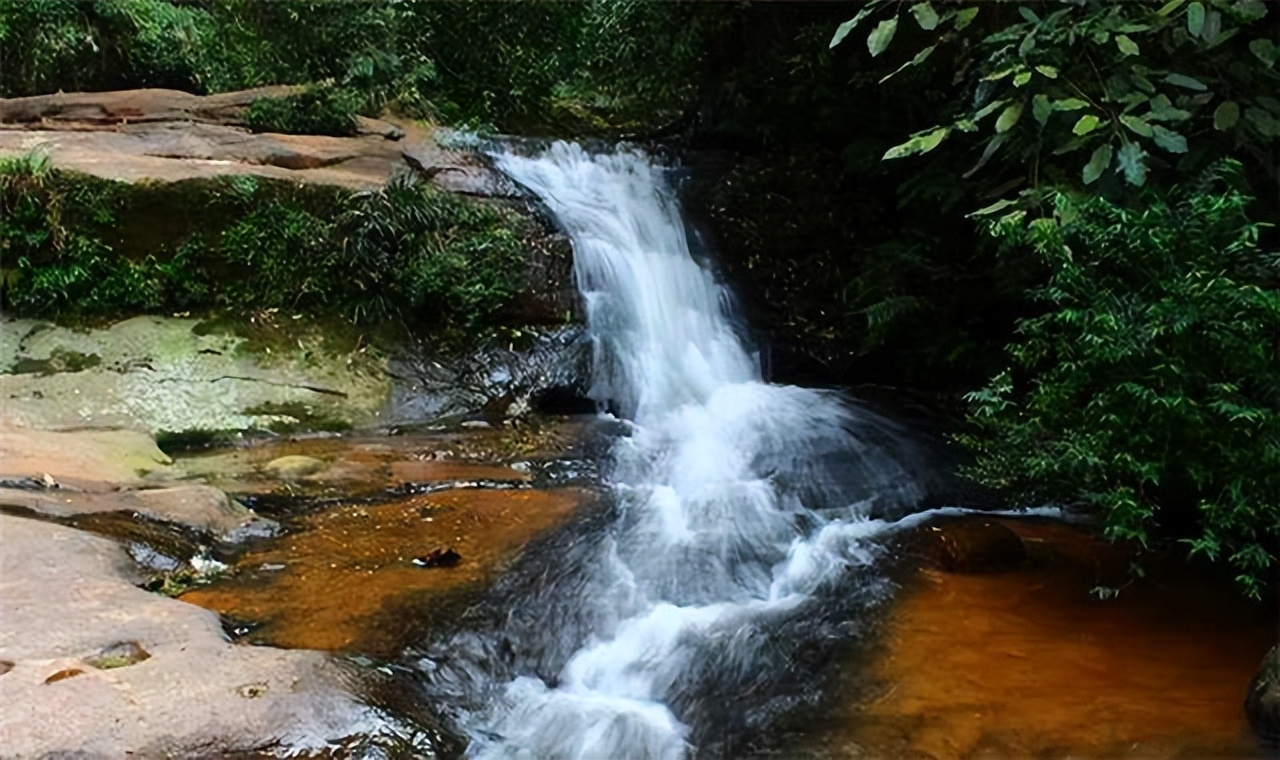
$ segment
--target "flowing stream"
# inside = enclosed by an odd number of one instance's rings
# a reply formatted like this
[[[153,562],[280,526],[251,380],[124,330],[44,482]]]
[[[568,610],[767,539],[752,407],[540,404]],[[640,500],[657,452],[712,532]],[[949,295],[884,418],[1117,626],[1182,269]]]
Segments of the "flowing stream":
[[[584,298],[594,354],[593,396],[619,417],[603,470],[612,498],[595,515],[534,548],[454,636],[424,651],[418,661],[434,701],[457,705],[451,718],[470,736],[469,755],[478,758],[673,758],[724,755],[786,712],[815,699],[825,651],[856,634],[865,611],[886,595],[888,583],[873,567],[880,550],[872,539],[892,525],[871,515],[899,514],[925,495],[918,453],[893,425],[830,392],[767,383],[734,314],[729,291],[692,256],[668,169],[641,152],[591,153],[575,145],[557,143],[539,155],[497,155],[497,166],[540,198],[573,241],[577,284]]]

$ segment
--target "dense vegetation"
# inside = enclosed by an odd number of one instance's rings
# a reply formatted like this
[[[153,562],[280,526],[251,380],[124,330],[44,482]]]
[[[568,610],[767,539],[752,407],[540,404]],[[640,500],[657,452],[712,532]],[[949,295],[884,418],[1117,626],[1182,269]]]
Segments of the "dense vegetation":
[[[25,314],[94,316],[151,310],[169,312],[220,307],[291,310],[296,313],[336,312],[358,322],[394,318],[435,326],[480,324],[500,313],[522,287],[529,241],[542,234],[526,216],[438,191],[408,175],[398,176],[382,190],[356,193],[244,177],[141,187],[57,171],[40,153],[0,159],[0,255],[4,304]],[[192,207],[203,210],[199,219],[189,217]],[[167,225],[156,217],[168,211]]]
[[[1274,567],[1280,533],[1280,378],[1277,246],[1280,10],[1259,0],[954,0],[736,4],[590,0],[578,3],[188,0],[0,0],[0,95],[161,85],[205,93],[280,82],[312,85],[300,96],[256,103],[248,120],[259,129],[347,133],[355,115],[391,111],[484,130],[563,136],[636,137],[677,146],[693,169],[688,195],[774,350],[772,366],[782,379],[909,386],[969,399],[961,442],[973,453],[972,474],[1017,498],[1080,504],[1105,516],[1111,535],[1148,544],[1171,538],[1233,566],[1250,594]],[[422,308],[460,321],[483,319],[508,297],[514,228],[493,210],[473,211],[408,183],[368,196],[305,200],[227,185],[210,194],[229,221],[214,232],[173,237],[166,252],[113,256],[114,191],[103,185],[10,166],[5,179],[7,293],[31,309],[173,308],[243,299],[341,309],[365,319]],[[468,232],[459,239],[438,232],[455,224]],[[298,250],[318,264],[299,267]]]

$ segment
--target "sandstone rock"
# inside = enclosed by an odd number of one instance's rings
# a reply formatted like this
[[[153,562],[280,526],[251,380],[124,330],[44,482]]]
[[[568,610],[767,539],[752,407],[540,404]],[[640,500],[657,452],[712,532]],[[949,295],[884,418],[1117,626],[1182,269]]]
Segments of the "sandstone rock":
[[[225,538],[244,533],[250,525],[260,521],[253,512],[230,501],[222,491],[205,485],[186,485],[159,489],[106,491],[107,484],[89,484],[99,486],[96,490],[73,490],[69,487],[53,490],[36,491],[0,488],[0,503],[58,517],[113,512],[135,512],[155,519],[209,532],[215,536]]]
[[[0,679],[0,756],[16,758],[73,755],[78,757],[171,756],[219,756],[271,747],[288,752],[319,750],[327,742],[370,730],[374,716],[346,693],[341,684],[351,673],[319,652],[236,646],[226,640],[215,613],[135,588],[139,575],[121,548],[112,541],[47,523],[0,515],[4,551],[0,559],[0,659],[12,666]]]
[[[0,477],[17,479],[27,477],[45,482],[46,475],[57,484],[64,484],[96,491],[110,490],[116,484],[137,482],[143,473],[167,468],[172,460],[158,448],[150,435],[132,430],[87,430],[60,432],[7,425],[0,418]]]
[[[299,455],[288,455],[272,460],[263,467],[269,474],[282,479],[297,479],[318,473],[326,469],[327,464],[321,460],[311,457]]]
[[[63,93],[0,100],[0,155],[43,150],[58,168],[126,182],[170,182],[226,176],[245,175],[366,190],[382,186],[395,172],[415,168],[442,190],[486,197],[515,197],[521,194],[512,182],[462,152],[441,149],[431,128],[358,116],[356,135],[348,137],[254,133],[243,122],[243,113],[257,98],[286,96],[299,90],[297,86],[275,86],[203,96],[173,90],[149,89],[87,93]]]
[[[922,547],[926,555],[944,571],[962,573],[987,573],[1004,572],[1017,569],[1026,558],[1026,550],[1020,537],[1009,528],[1001,523],[981,518],[968,518],[942,525],[927,525],[920,533]]]
[[[1245,710],[1250,726],[1259,737],[1273,745],[1280,745],[1280,645],[1272,648],[1264,658],[1258,672],[1249,686],[1244,705]]]

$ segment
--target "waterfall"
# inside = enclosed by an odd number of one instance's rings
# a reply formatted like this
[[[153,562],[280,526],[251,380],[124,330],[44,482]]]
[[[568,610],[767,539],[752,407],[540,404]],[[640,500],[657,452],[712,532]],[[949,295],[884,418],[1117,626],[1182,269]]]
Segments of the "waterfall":
[[[758,361],[739,333],[728,290],[691,255],[677,199],[663,166],[637,150],[600,154],[558,142],[540,155],[499,154],[496,166],[541,198],[571,239],[595,357],[592,397],[611,406],[624,428],[612,444],[606,476],[613,507],[589,527],[580,527],[507,580],[487,631],[463,633],[429,651],[420,664],[433,678],[435,697],[469,704],[456,719],[470,737],[469,755],[478,758],[683,758],[737,726],[760,725],[803,698],[788,678],[803,678],[806,649],[856,630],[858,613],[886,593],[887,582],[872,569],[885,523],[868,516],[875,509],[916,503],[922,489],[890,424],[829,392],[764,383]]]

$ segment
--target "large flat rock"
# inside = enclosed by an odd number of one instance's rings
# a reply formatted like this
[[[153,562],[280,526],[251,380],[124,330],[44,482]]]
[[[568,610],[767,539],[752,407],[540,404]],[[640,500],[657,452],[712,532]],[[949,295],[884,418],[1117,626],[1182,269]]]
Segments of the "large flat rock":
[[[285,96],[300,89],[289,85],[203,96],[173,90],[151,89],[89,93],[63,93],[0,100],[0,156],[39,151],[47,153],[56,168],[127,182],[168,182],[245,175],[362,190],[380,187],[397,171],[417,171],[441,189],[470,195],[507,197],[520,194],[514,185],[467,153],[441,148],[430,125],[407,122],[399,124],[360,116],[356,135],[348,137],[254,133],[243,122],[243,113],[257,98]]]
[[[0,705],[0,758],[56,757],[211,756],[269,747],[297,751],[321,749],[327,742],[370,731],[377,717],[350,697],[343,685],[353,674],[317,651],[238,646],[227,640],[214,613],[136,588],[136,572],[122,548],[111,541],[65,527],[0,515]]]

